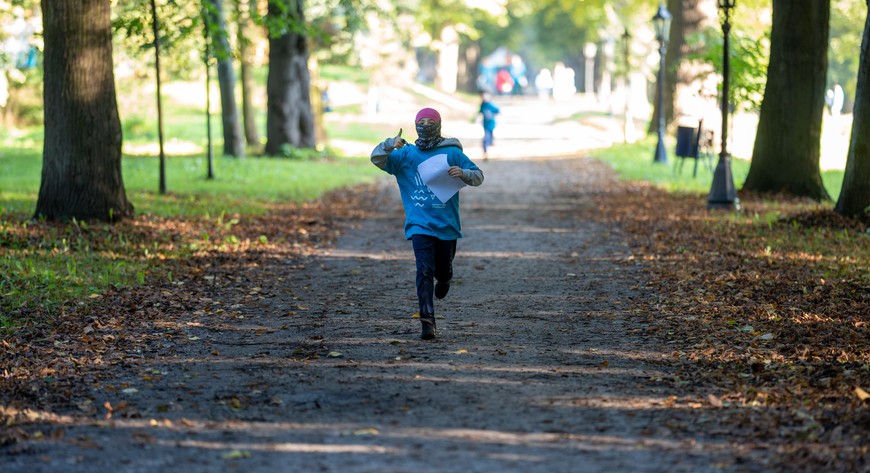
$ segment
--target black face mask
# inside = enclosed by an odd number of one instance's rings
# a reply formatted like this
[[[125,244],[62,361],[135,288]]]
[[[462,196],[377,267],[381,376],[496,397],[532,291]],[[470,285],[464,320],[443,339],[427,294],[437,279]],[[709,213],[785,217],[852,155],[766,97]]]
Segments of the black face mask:
[[[434,123],[429,125],[416,124],[416,130],[419,138],[415,141],[415,145],[422,150],[428,150],[434,148],[445,139],[441,136],[441,123]]]

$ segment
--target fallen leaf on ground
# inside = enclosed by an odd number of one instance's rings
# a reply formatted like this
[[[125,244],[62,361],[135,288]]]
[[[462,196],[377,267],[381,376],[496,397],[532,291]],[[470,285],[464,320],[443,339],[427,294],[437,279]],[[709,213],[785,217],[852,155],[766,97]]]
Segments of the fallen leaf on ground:
[[[250,458],[251,456],[250,451],[240,450],[233,450],[222,454],[222,458],[226,460],[230,460]]]

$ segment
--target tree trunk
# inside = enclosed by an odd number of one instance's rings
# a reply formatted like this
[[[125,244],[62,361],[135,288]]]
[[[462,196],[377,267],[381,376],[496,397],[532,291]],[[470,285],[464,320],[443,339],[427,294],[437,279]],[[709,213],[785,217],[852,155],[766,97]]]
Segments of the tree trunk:
[[[838,213],[848,216],[860,218],[866,220],[870,219],[870,155],[870,14],[868,12],[860,52],[860,58],[855,101],[853,109],[853,119],[850,145],[848,153],[842,188],[835,209]]]
[[[285,154],[285,147],[314,148],[316,144],[314,120],[310,96],[310,79],[307,67],[308,61],[307,38],[295,28],[287,27],[277,36],[270,34],[269,47],[269,67],[267,83],[267,140],[265,151],[267,155],[276,156]],[[286,0],[292,4],[295,3],[294,9],[286,13],[282,13],[282,8],[274,2],[269,3],[269,17],[283,16],[288,22],[294,21],[300,24],[304,21],[303,10],[303,0]]]
[[[672,16],[665,59],[663,96],[661,103],[664,110],[665,123],[671,123],[674,119],[675,92],[677,88],[677,81],[684,79],[678,76],[678,69],[681,63],[686,43],[685,39],[686,35],[694,31],[691,27],[691,22],[687,22],[685,18],[692,18],[694,13],[685,11],[690,8],[697,8],[698,0],[667,0],[667,8]],[[653,103],[653,110],[652,119],[649,124],[648,133],[658,133],[658,110],[659,102],[655,96]]]
[[[44,143],[42,176],[35,216],[53,220],[69,219],[115,221],[132,216],[134,207],[127,199],[123,183],[121,165],[122,134],[115,89],[112,50],[111,5],[110,0],[87,0],[67,1],[43,0],[41,4],[44,30]]]
[[[255,147],[260,145],[260,137],[256,122],[256,115],[253,105],[252,96],[254,88],[251,57],[252,51],[250,37],[251,10],[255,7],[256,0],[239,0],[238,41],[239,46],[242,101],[243,128],[247,144]]]
[[[817,200],[829,199],[828,194],[823,185],[819,166],[821,132],[826,76],[830,4],[828,0],[774,0],[770,58],[764,95],[750,169],[743,189],[760,192],[784,192]]]
[[[209,0],[210,6],[208,10],[211,17],[211,24],[216,26],[217,30],[211,32],[217,36],[213,38],[214,52],[218,60],[217,73],[220,91],[224,147],[224,155],[239,157],[244,157],[245,149],[242,137],[238,110],[235,95],[235,76],[231,51],[229,44],[226,23],[223,11],[223,0]]]

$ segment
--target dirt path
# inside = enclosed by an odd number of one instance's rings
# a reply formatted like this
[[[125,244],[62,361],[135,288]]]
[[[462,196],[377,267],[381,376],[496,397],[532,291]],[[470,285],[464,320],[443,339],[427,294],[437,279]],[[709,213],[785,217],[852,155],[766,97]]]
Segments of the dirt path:
[[[465,239],[459,242],[455,271],[458,280],[445,300],[435,302],[440,338],[433,342],[419,341],[412,251],[401,235],[401,207],[393,183],[385,175],[380,193],[365,199],[377,212],[365,221],[351,222],[335,247],[300,262],[267,257],[230,279],[212,277],[207,270],[192,285],[211,286],[206,309],[180,310],[162,342],[154,342],[108,370],[113,379],[40,433],[40,440],[20,443],[3,451],[3,472],[124,472],[183,471],[187,473],[224,471],[267,472],[646,472],[763,471],[759,456],[734,433],[716,432],[702,398],[659,381],[668,375],[667,343],[645,336],[645,327],[633,319],[633,301],[643,297],[641,275],[618,233],[582,218],[593,204],[589,197],[613,183],[605,167],[582,157],[480,162],[487,179],[481,188],[462,190]]]

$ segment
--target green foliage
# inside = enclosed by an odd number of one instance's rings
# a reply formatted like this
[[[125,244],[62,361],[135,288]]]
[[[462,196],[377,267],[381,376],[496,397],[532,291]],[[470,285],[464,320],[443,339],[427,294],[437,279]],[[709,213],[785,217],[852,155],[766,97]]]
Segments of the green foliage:
[[[766,83],[768,58],[770,48],[768,32],[761,31],[755,32],[756,36],[752,36],[747,31],[734,29],[729,38],[730,59],[729,98],[737,109],[756,111],[760,109]],[[707,74],[714,73],[722,75],[723,55],[723,38],[720,30],[712,27],[702,30],[686,39],[691,52],[686,55],[686,60],[703,62],[709,66]],[[718,84],[718,94],[721,94],[721,80]]]
[[[863,33],[864,22],[868,14],[868,9],[865,2],[857,2],[849,0],[834,0],[832,3],[829,34],[830,40],[828,63],[828,79],[830,84],[838,83],[842,86],[847,97],[855,98],[859,60],[859,54]]]
[[[161,73],[169,77],[189,78],[202,67],[204,43],[201,2],[179,2],[174,0],[156,1],[157,13],[159,22]],[[135,74],[141,76],[153,75],[154,59],[154,40],[150,0],[119,0],[113,11],[113,21],[114,39],[116,43],[116,56],[129,56],[132,60],[122,61],[133,68]],[[191,52],[201,52],[193,55],[200,61],[191,61]]]

